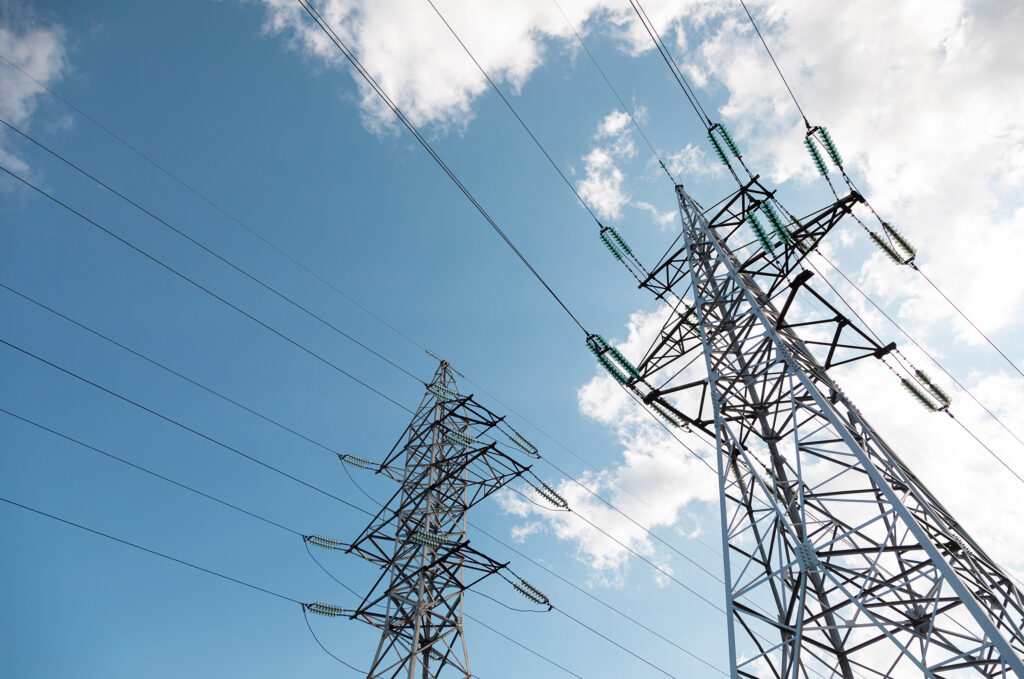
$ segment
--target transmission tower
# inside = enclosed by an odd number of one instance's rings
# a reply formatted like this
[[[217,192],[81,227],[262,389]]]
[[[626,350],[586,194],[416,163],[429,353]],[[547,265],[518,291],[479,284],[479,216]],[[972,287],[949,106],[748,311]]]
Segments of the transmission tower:
[[[497,446],[499,441],[535,457],[538,450],[494,414],[468,396],[459,394],[450,364],[442,361],[408,428],[377,470],[402,484],[347,550],[381,567],[381,574],[352,616],[381,629],[381,637],[367,678],[406,678],[471,677],[467,645],[463,632],[463,598],[466,590],[490,575],[500,574],[533,603],[548,604],[546,597],[523,580],[502,573],[507,567],[470,547],[466,536],[467,510],[530,470]],[[343,455],[342,460],[363,467],[371,466],[367,460]]]
[[[708,215],[679,185],[676,189],[684,227],[682,244],[671,248],[640,285],[668,303],[672,310],[655,343],[635,368],[597,335],[587,341],[603,365],[671,424],[715,437],[728,614],[728,637],[732,677],[794,679],[808,677],[1024,677],[1024,598],[1011,579],[965,531],[879,435],[832,378],[833,367],[868,357],[885,357],[896,345],[881,345],[815,291],[801,261],[861,198],[854,192],[802,220],[781,220],[772,195],[755,177]]]

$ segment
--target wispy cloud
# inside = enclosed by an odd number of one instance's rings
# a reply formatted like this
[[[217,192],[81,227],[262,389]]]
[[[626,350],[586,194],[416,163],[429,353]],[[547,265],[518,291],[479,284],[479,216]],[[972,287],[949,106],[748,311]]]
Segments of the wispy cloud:
[[[44,84],[52,84],[64,75],[68,67],[66,59],[65,30],[58,25],[39,25],[27,11],[4,13],[5,24],[0,25],[0,54]],[[0,64],[0,116],[16,125],[22,126],[31,122],[45,89],[8,64]],[[24,171],[28,169],[24,160],[11,150],[9,135],[0,129],[0,159],[13,170]]]

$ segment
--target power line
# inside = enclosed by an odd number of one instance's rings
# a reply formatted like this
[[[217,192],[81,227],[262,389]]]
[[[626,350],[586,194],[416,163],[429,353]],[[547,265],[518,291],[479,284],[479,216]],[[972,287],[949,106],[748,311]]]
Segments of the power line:
[[[9,499],[1,496],[0,501],[5,503],[93,534],[188,567],[278,598],[293,603],[303,605],[301,601],[265,588],[242,580],[198,565],[143,546],[138,544],[83,525]]]
[[[507,108],[511,112],[534,143],[594,220],[600,227],[600,221],[589,204],[580,194],[525,122],[518,112],[487,72],[481,65],[458,34],[438,9],[432,0],[426,0],[431,7],[488,82],[490,86],[498,95]]]
[[[261,515],[216,497],[187,484],[180,482],[102,449],[6,409],[0,407],[0,412],[93,452],[99,454],[154,477],[162,480],[200,496],[242,513],[250,517],[298,536],[302,536],[302,533]]]
[[[76,326],[165,371],[243,410],[332,454],[339,454],[337,450],[305,435],[300,432],[229,397],[138,351],[101,333],[39,301],[0,282],[0,287]]]
[[[353,298],[238,218],[139,149],[72,102],[1,54],[0,59],[30,80],[116,141],[207,204],[307,273],[419,349],[425,349],[385,320]]]
[[[679,85],[691,106],[707,129],[711,130],[712,122],[706,114],[697,97],[690,87],[684,75],[644,10],[637,0],[630,0],[631,6],[658,50],[663,59]]]
[[[580,675],[523,644],[500,631],[490,626],[466,612],[462,614],[467,618],[525,650],[572,676],[583,679]]]
[[[624,101],[592,53],[583,40],[576,28],[568,18],[557,0],[553,0],[554,4],[581,46],[614,95],[616,99],[630,119],[632,123],[645,142],[653,155],[675,186],[676,180],[656,150],[634,115],[626,105]]]
[[[224,210],[218,205],[199,192],[167,169],[157,163],[137,148],[99,122],[80,108],[62,96],[54,90],[45,85],[16,65],[5,59],[0,54],[0,59],[2,59],[22,73],[23,75],[32,80],[48,91],[52,95],[91,122],[110,136],[134,152],[149,163],[180,184],[191,192],[199,197],[235,222],[242,226],[248,231],[262,240],[281,254],[330,287],[335,291],[360,308],[365,311],[391,330],[414,346],[430,354],[424,347],[407,335],[396,328],[371,310],[360,304],[348,295],[317,275],[300,262],[299,262],[276,246],[268,241],[257,233],[252,229]],[[108,340],[140,357],[165,369],[197,386],[234,404],[261,418],[266,420],[320,447],[333,452],[337,452],[320,443],[312,440],[300,433],[248,408],[241,404],[179,373],[138,353],[119,343],[113,341],[106,337],[101,335],[64,315],[57,312],[50,308],[40,304],[44,308],[60,316],[84,329]],[[145,209],[126,198],[119,193],[77,166],[68,161],[54,152],[50,149],[21,131],[6,123],[13,130],[41,148],[42,148],[56,157],[90,178],[130,203],[159,221],[163,221]],[[571,480],[585,489],[589,493],[593,494],[610,507],[621,514],[623,513],[603,498],[596,494],[573,477],[560,468],[553,467],[558,471]],[[562,443],[558,441],[545,432],[541,431],[541,433],[550,438],[556,443],[572,455],[592,469],[596,469],[596,467],[590,463],[581,456],[577,454]],[[619,96],[619,99],[627,113],[628,113],[641,134],[657,157],[657,154],[654,149],[646,135],[640,127],[638,122],[628,110]],[[685,559],[690,560],[681,551],[665,542],[664,540],[647,529],[640,526],[653,537],[667,546]],[[360,343],[358,343],[372,353],[379,356],[384,360],[390,363],[407,374],[411,375],[408,371],[385,358],[372,349]],[[643,499],[638,497],[627,489],[612,481],[615,486],[635,499],[650,507]],[[6,286],[2,286],[38,305],[39,303],[18,292]],[[595,60],[595,65],[607,81],[607,78],[600,66]],[[540,431],[536,426],[520,415],[516,414],[522,419],[532,426]],[[506,99],[506,103],[515,114],[515,110]],[[627,516],[635,524],[640,525],[634,520]],[[504,95],[498,90],[497,90],[504,100]],[[583,47],[591,54],[584,43]],[[618,96],[613,87],[611,88],[618,98]],[[528,133],[531,131],[523,124]],[[175,228],[168,225],[167,226],[177,231]],[[590,59],[594,60],[592,54]],[[608,86],[612,87],[610,81]],[[214,252],[210,254],[217,256]],[[550,461],[545,459],[550,465]],[[541,146],[542,151],[545,149]],[[547,155],[546,150],[544,155]],[[562,179],[565,179],[564,174]],[[240,312],[246,315],[245,312]],[[538,147],[540,145],[538,140]],[[557,165],[554,166],[558,169]],[[578,32],[577,37],[579,38]],[[500,399],[498,402],[501,403]],[[570,27],[572,27],[570,22]],[[182,236],[187,238],[187,236]]]
[[[802,117],[807,128],[812,128],[794,93],[782,72],[776,60],[754,20],[750,11],[743,0],[739,0],[740,3],[748,17],[760,40],[771,60],[774,66]]]
[[[22,183],[83,220],[187,282],[238,312],[313,357],[409,413],[412,411],[342,368],[235,305],[164,262],[75,209],[0,164],[0,170]]]
[[[423,382],[418,377],[306,307],[258,278],[157,215],[36,139],[27,134],[0,117],[0,123],[36,146],[159,223],[218,260],[317,321],[418,382]]]
[[[514,547],[479,526],[474,526],[474,530],[478,531],[519,556],[527,560],[569,586],[643,629],[676,648],[692,658],[723,674],[724,672],[699,656],[649,627],[640,621],[608,603],[558,573],[535,559],[526,555]]]
[[[492,228],[502,239],[575,323],[584,333],[590,334],[568,307],[492,218],[464,184],[459,179],[413,124],[395,104],[353,53],[308,0],[296,0],[324,33],[331,40],[367,83],[390,109],[484,218]]]
[[[305,481],[261,460],[216,439],[155,410],[77,374],[61,366],[12,343],[0,338],[0,343],[97,389],[189,432],[230,452],[244,458],[306,487],[364,513],[369,513],[344,499]]]

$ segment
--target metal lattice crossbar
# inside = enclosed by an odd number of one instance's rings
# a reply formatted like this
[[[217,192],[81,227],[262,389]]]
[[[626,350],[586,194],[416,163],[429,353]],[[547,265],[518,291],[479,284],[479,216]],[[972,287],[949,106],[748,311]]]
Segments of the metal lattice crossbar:
[[[1024,598],[1005,572],[971,538],[884,441],[834,381],[830,368],[860,358],[885,355],[893,346],[880,346],[813,290],[797,264],[859,199],[855,193],[806,218],[780,226],[769,249],[745,218],[772,198],[754,179],[708,220],[682,187],[676,187],[684,225],[683,246],[668,253],[643,286],[673,307],[661,335],[638,366],[640,377],[630,385],[649,403],[664,403],[716,438],[732,676],[753,678],[854,677],[1024,677]],[[671,401],[690,392],[695,408],[676,407]]]
[[[347,550],[381,567],[380,577],[351,616],[381,629],[381,638],[367,678],[434,679],[440,677],[471,677],[467,646],[463,633],[463,597],[466,589],[507,567],[470,547],[465,533],[468,509],[530,470],[498,447],[492,435],[499,434],[522,450],[526,439],[517,440],[499,428],[502,418],[458,392],[450,365],[443,360],[408,428],[377,470],[402,484]]]

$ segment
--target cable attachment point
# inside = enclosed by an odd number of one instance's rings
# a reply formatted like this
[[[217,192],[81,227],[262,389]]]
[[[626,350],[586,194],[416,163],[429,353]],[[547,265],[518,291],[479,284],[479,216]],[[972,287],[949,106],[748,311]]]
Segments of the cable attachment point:
[[[421,531],[414,531],[408,536],[408,541],[419,546],[431,549],[436,550],[443,546],[448,540],[438,535]]]
[[[598,361],[619,384],[627,385],[631,379],[639,379],[639,371],[623,356],[619,350],[609,344],[601,335],[592,334],[587,337],[586,342],[588,348],[594,354]],[[627,372],[628,376],[617,368],[615,363]]]
[[[817,169],[822,176],[828,178],[828,169],[822,156],[815,144],[812,129],[807,134],[804,140],[804,144],[808,151]]]
[[[882,236],[877,233],[872,231],[868,231],[869,236],[878,248],[892,261],[898,265],[902,265],[905,263],[898,253]]]
[[[937,405],[915,384],[906,378],[901,378],[901,382],[906,390],[923,406],[928,410],[934,412],[939,411],[941,408]]]
[[[339,550],[344,547],[344,543],[336,540],[317,535],[304,535],[303,538],[305,542],[324,549],[335,550]]]
[[[428,392],[443,401],[449,401],[461,399],[461,395],[456,392],[438,384],[431,384],[426,387]]]
[[[917,251],[909,241],[889,222],[883,222],[882,226],[886,234],[906,253],[907,257],[912,259],[916,256]]]
[[[916,368],[915,374],[918,379],[944,407],[948,407],[951,403],[951,399],[946,392],[936,385],[924,371]]]
[[[684,428],[684,422],[669,410],[657,401],[651,401],[649,405],[654,411],[654,412],[671,425],[678,428]]]
[[[516,430],[512,426],[505,424],[509,431],[502,430],[506,436],[514,445],[533,457],[539,457],[539,452],[537,447],[531,442],[524,437]]]
[[[788,244],[793,242],[793,238],[785,226],[774,206],[769,200],[763,200],[759,206],[761,211],[768,217],[773,229],[782,242]]]
[[[358,468],[367,470],[372,469],[376,466],[370,461],[361,457],[349,454],[338,454],[338,458],[344,463],[351,465]]]
[[[622,261],[625,255],[632,255],[632,250],[616,230],[612,227],[603,225],[598,222],[600,227],[599,238],[609,251],[618,261]]]
[[[746,216],[746,220],[750,226],[763,250],[769,254],[773,253],[775,248],[763,227],[753,212],[749,212]]]
[[[329,617],[339,617],[347,615],[346,610],[340,607],[327,604],[320,602],[316,602],[312,603],[303,603],[302,606],[304,610],[310,612]]]
[[[519,583],[511,582],[513,588],[528,600],[539,605],[551,606],[550,601],[547,596],[531,584],[522,578],[519,578]]]
[[[569,509],[568,502],[552,488],[547,484],[539,479],[537,479],[539,486],[534,484],[528,480],[526,481],[538,494],[557,508],[562,509]]]
[[[826,150],[836,167],[842,168],[843,160],[837,149],[837,148],[828,131],[825,127],[821,126],[816,128],[820,133],[820,138],[825,147]]]
[[[477,442],[475,438],[461,432],[452,430],[445,430],[442,437],[445,442],[465,448],[467,448]]]

